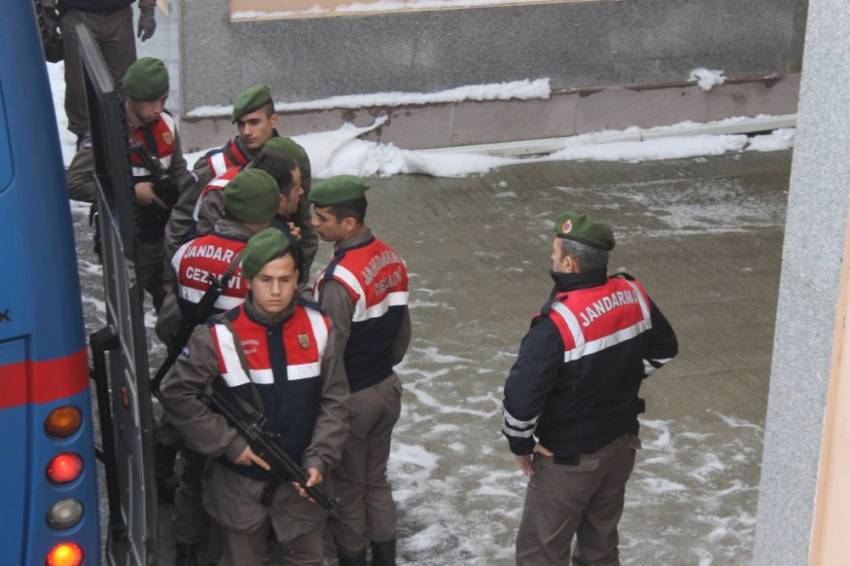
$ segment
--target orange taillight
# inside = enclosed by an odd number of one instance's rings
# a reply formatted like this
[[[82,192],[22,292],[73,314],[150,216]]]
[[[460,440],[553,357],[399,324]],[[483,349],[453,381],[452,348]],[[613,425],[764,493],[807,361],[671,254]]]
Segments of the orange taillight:
[[[78,566],[82,563],[83,557],[83,551],[81,547],[74,543],[60,543],[51,549],[46,558],[46,562],[47,566]]]
[[[45,430],[49,435],[59,438],[67,438],[77,431],[80,427],[82,419],[82,413],[76,406],[61,406],[50,413],[45,421]]]
[[[61,453],[53,458],[48,465],[46,472],[47,477],[52,481],[56,483],[62,484],[71,482],[78,478],[82,471],[83,467],[83,463],[82,459],[78,454],[72,453]]]

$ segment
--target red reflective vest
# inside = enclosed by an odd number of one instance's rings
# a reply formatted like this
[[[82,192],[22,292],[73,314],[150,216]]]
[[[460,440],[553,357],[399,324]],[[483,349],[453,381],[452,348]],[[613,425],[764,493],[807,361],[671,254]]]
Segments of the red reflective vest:
[[[559,331],[564,345],[564,363],[569,363],[594,354],[636,337],[652,328],[649,297],[639,281],[612,276],[605,285],[556,294],[547,314]]]
[[[210,285],[209,280],[210,275],[220,278],[247,244],[244,240],[225,237],[214,233],[196,238],[182,245],[177,251],[172,259],[172,266],[177,276],[177,296],[179,300],[188,302],[194,305],[198,304]],[[241,267],[236,267],[228,284],[217,299],[214,305],[219,311],[229,310],[242,304],[248,292],[247,285],[241,276]]]
[[[173,117],[164,111],[157,122],[150,126],[137,128],[133,128],[131,134],[138,143],[148,149],[153,156],[158,158],[162,166],[163,170],[167,170],[171,164],[172,156],[175,150],[176,138],[176,127]],[[139,178],[150,177],[152,173],[144,165],[142,157],[135,151],[130,151],[132,170],[132,175]]]
[[[362,243],[335,251],[335,258],[318,278],[314,295],[318,299],[322,285],[329,280],[336,280],[346,289],[354,305],[351,332],[345,351],[345,367],[352,393],[380,382],[392,374],[392,346],[398,334],[409,298],[407,269],[403,260],[394,249],[373,237]]]
[[[299,301],[290,317],[278,325],[266,325],[253,320],[245,311],[244,305],[230,311],[223,316],[229,322],[230,328],[223,322],[212,322],[209,326],[216,353],[219,373],[228,387],[248,403],[255,404],[254,392],[258,393],[264,407],[258,407],[266,417],[265,429],[276,434],[280,446],[299,462],[310,442],[319,411],[321,390],[320,381],[322,362],[326,352],[330,327],[330,320],[313,304]],[[267,479],[267,473],[255,466],[232,466],[233,471],[258,479]],[[247,366],[242,365],[240,357],[244,357]]]
[[[208,154],[206,158],[208,167],[212,172],[215,177],[223,174],[233,167],[244,167],[251,160],[239,148],[235,138],[227,142],[223,148],[214,152]]]
[[[206,195],[213,191],[223,191],[224,189],[242,169],[240,165],[228,169],[210,181],[202,191],[197,199],[192,216],[194,223],[198,223],[202,202]]]

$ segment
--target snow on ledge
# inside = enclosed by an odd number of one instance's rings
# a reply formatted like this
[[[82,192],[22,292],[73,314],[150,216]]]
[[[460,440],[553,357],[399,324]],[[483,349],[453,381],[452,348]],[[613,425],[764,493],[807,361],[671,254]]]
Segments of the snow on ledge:
[[[692,70],[690,73],[689,79],[697,82],[697,85],[704,91],[708,92],[715,86],[721,85],[725,82],[726,78],[723,70],[711,70],[701,67]]]
[[[305,10],[279,11],[267,11],[241,10],[232,12],[230,18],[232,22],[238,22],[316,16],[320,15],[357,14],[409,11],[459,9],[497,5],[526,4],[527,0],[376,0],[372,1],[356,2],[328,7],[316,4]]]
[[[345,95],[316,100],[286,103],[275,102],[275,110],[279,112],[291,112],[308,110],[351,109],[374,107],[389,107],[470,101],[548,99],[551,94],[550,78],[541,78],[534,80],[529,79],[518,81],[464,86],[432,93],[398,92],[387,92],[357,95]],[[230,116],[233,106],[221,106],[200,106],[189,111],[186,116],[192,118],[202,118]]]

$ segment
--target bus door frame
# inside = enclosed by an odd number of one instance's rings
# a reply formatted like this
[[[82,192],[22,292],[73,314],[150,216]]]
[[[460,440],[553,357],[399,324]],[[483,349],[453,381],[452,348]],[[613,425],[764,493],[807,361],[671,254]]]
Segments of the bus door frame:
[[[154,428],[143,304],[144,294],[136,279],[137,246],[133,189],[124,99],[116,89],[97,45],[85,24],[76,26],[83,68],[95,163],[95,180],[97,188],[97,224],[101,245],[107,326],[89,336],[93,356],[110,519],[106,553],[108,563],[117,566],[148,566],[157,564],[157,528],[158,506],[154,467]]]

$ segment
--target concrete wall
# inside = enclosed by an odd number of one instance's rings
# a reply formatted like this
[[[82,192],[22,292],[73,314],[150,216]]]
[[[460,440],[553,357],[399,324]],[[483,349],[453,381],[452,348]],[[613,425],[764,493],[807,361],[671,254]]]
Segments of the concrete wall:
[[[794,566],[807,565],[827,388],[830,367],[850,191],[850,162],[847,158],[850,138],[850,81],[845,73],[837,73],[836,63],[850,60],[850,10],[845,0],[822,0],[812,3],[809,15],[787,218],[768,407],[754,561],[757,566]]]
[[[335,95],[394,91],[431,92],[464,85],[550,77],[554,89],[649,83],[685,79],[695,66],[725,70],[728,76],[793,72],[799,69],[806,0],[602,0],[586,2],[295,20],[230,23],[228,0],[181,0],[182,108],[184,113],[198,106],[228,104],[244,86],[261,81],[270,85],[278,100],[290,101],[318,99]]]

